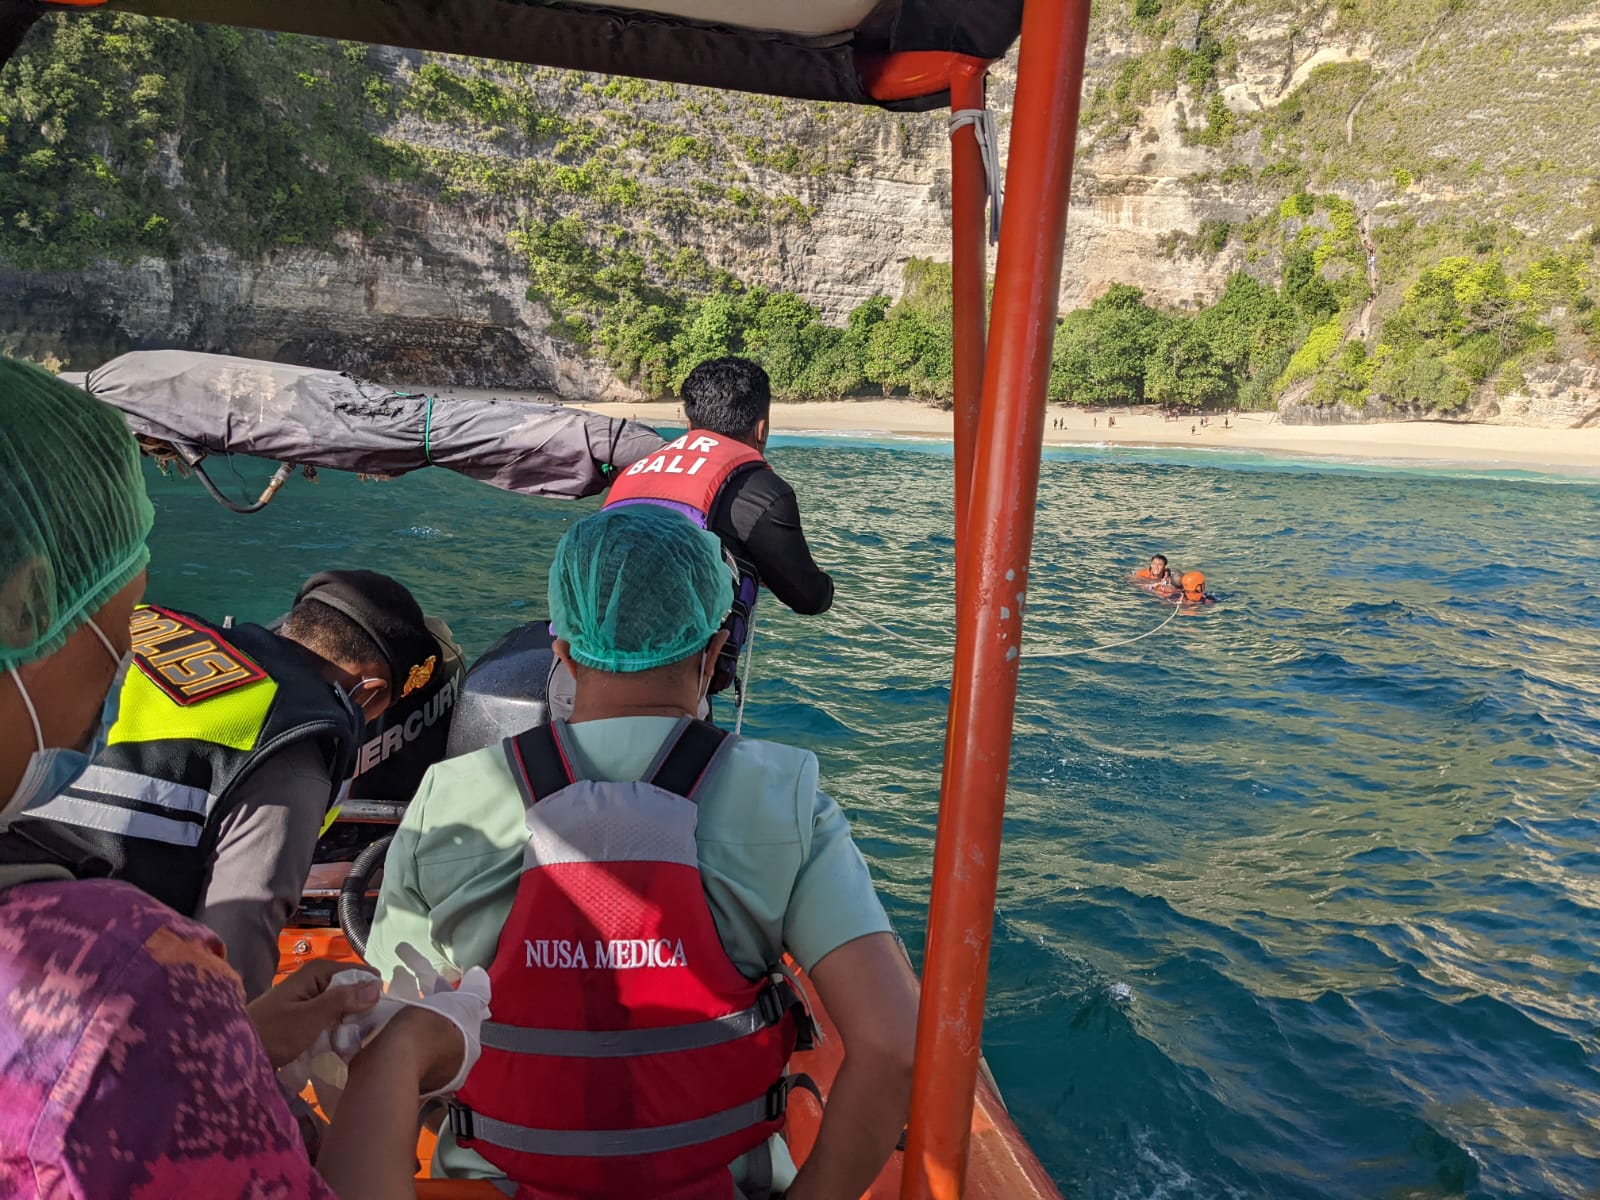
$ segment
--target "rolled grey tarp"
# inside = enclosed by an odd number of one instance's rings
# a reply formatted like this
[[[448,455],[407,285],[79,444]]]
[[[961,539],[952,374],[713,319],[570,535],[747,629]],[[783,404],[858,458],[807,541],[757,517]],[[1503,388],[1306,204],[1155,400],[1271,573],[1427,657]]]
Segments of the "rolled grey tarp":
[[[205,454],[241,454],[290,464],[394,477],[429,465],[443,467],[503,489],[524,494],[568,498],[592,496],[608,486],[607,465],[617,472],[660,448],[665,441],[648,426],[558,405],[402,391],[335,372],[243,358],[179,351],[146,351],[127,353],[84,375],[68,374],[62,377],[124,412],[134,433],[174,445],[192,464]]]

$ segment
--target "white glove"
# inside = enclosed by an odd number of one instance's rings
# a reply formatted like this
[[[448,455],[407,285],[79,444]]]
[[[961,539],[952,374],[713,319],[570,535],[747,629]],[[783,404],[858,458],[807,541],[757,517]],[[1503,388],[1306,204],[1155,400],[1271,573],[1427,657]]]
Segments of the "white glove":
[[[490,981],[482,967],[472,967],[455,987],[450,976],[441,974],[425,956],[408,943],[400,943],[395,952],[406,966],[396,967],[382,997],[372,1009],[347,1017],[329,1033],[322,1035],[304,1057],[304,1070],[317,1085],[318,1100],[330,1118],[348,1078],[347,1065],[363,1047],[371,1042],[401,1009],[412,1006],[429,1009],[450,1021],[461,1033],[466,1047],[461,1065],[449,1084],[420,1098],[427,1099],[457,1091],[481,1053],[480,1027],[489,1014]],[[334,975],[329,986],[369,979],[371,973],[354,969]]]
[[[481,1026],[490,1014],[491,987],[489,978],[483,967],[471,967],[455,988],[446,987],[421,1000],[404,1002],[430,1010],[450,1021],[461,1032],[464,1043],[463,1057],[458,1070],[445,1086],[421,1096],[423,1100],[454,1093],[464,1084],[471,1069],[481,1055]]]
[[[325,1050],[330,1050],[346,1063],[350,1062],[363,1046],[369,1043],[404,1006],[421,1002],[432,995],[448,991],[460,977],[458,973],[441,974],[424,955],[409,943],[399,943],[395,952],[406,966],[396,966],[376,1006],[362,1013],[345,1018],[332,1032]],[[357,973],[353,970],[335,975],[333,983],[351,981]]]

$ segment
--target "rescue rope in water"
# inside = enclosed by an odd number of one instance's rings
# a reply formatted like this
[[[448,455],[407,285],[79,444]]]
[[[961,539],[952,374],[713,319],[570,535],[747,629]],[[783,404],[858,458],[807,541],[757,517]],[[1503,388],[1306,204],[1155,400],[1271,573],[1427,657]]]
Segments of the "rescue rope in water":
[[[1111,642],[1054,651],[1028,651],[1022,655],[1029,659],[1053,659],[1084,655],[1130,645],[1161,632],[1179,615],[1182,605],[1174,604],[1168,616],[1155,627],[1132,637]],[[751,614],[750,622],[742,655],[742,678],[736,673],[735,679],[737,698],[736,716],[733,731],[735,735],[740,734],[749,691],[749,685],[754,655],[755,614]],[[919,650],[928,650],[928,645],[889,629],[854,610],[849,614],[881,634]]]
[[[736,718],[733,732],[736,736],[740,734],[747,701],[750,677],[754,654],[755,613],[752,611],[749,615],[743,655],[743,678],[739,678],[737,665],[735,677],[737,697],[737,705]]]
[[[1162,631],[1174,620],[1181,610],[1181,605],[1174,605],[1171,612],[1162,622],[1155,627],[1132,637],[1116,641],[1060,650],[1025,651],[1022,657],[1032,659],[1046,659],[1078,656],[1130,645]],[[877,631],[892,639],[922,650],[930,649],[927,645],[888,629],[858,612],[853,611],[852,615]]]
[[[1181,605],[1175,604],[1167,618],[1157,626],[1133,637],[1114,642],[1050,652],[1027,651],[1022,657],[1028,658],[1056,658],[1076,656],[1129,645],[1162,631],[1181,612]]]

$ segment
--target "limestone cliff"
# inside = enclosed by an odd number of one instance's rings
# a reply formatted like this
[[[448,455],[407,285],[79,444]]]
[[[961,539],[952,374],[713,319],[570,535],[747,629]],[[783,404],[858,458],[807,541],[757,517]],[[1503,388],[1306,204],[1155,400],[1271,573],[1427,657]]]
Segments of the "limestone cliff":
[[[720,271],[746,284],[796,292],[839,324],[863,300],[898,294],[907,261],[947,258],[948,170],[943,116],[907,116],[280,38],[271,51],[301,56],[292,74],[263,74],[236,105],[273,114],[283,83],[332,111],[360,152],[350,152],[364,199],[310,231],[251,239],[252,209],[214,220],[208,188],[238,197],[244,165],[195,163],[203,134],[173,62],[191,51],[157,46],[129,79],[162,78],[189,106],[153,100],[151,149],[117,151],[114,138],[94,131],[123,119],[114,104],[84,136],[107,141],[101,160],[142,180],[144,209],[170,227],[61,263],[0,247],[0,347],[80,365],[137,346],[175,345],[274,357],[421,382],[545,389],[571,398],[637,395],[569,318],[583,273],[625,272],[640,288],[691,291],[713,285]],[[1311,193],[1340,200],[1376,242],[1370,300],[1352,282],[1343,335],[1374,346],[1408,288],[1432,256],[1475,242],[1516,263],[1555,250],[1580,256],[1594,244],[1600,193],[1589,187],[1593,150],[1600,142],[1600,5],[1593,0],[1105,0],[1097,3],[1061,302],[1082,305],[1115,281],[1171,308],[1198,308],[1240,268],[1275,283],[1292,240],[1321,213],[1288,219],[1288,199]],[[1565,411],[1518,403],[1541,379],[1580,378],[1590,349],[1571,325],[1511,384],[1481,402],[1507,418],[1566,420]],[[1318,269],[1336,283],[1363,274],[1355,241],[1319,254]],[[991,88],[1003,142],[1008,128],[1014,61],[997,65]],[[344,155],[326,129],[304,150],[323,179]],[[546,245],[564,218],[578,218],[584,241],[552,259]],[[35,31],[32,54],[55,53],[52,30]],[[268,40],[247,34],[239,54],[265,54]]]

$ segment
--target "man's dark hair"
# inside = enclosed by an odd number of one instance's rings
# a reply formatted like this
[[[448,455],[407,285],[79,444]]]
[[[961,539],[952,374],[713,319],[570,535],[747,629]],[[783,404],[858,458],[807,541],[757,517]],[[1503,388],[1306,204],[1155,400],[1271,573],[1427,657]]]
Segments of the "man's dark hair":
[[[319,573],[306,581],[279,632],[332,662],[381,664],[386,667],[397,696],[413,670],[439,654],[438,643],[426,628],[425,615],[408,589],[390,577],[372,571],[348,570]]]
[[[757,364],[745,358],[731,356],[706,361],[695,367],[684,381],[681,389],[686,417],[693,427],[732,437],[748,434],[757,423],[769,415],[771,403],[770,381],[765,371]]]
[[[350,619],[327,605],[315,600],[306,600],[298,602],[278,630],[281,635],[311,650],[321,657],[333,662],[355,664],[376,663],[387,667],[387,658],[371,637]]]

